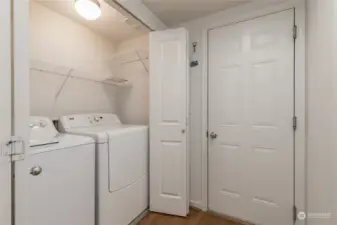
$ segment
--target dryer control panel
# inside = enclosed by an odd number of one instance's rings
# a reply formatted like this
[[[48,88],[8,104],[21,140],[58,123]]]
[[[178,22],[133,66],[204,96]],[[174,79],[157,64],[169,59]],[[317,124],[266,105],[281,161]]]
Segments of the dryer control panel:
[[[116,125],[121,124],[121,123],[118,117],[114,114],[97,113],[95,114],[82,114],[65,116],[61,117],[60,122],[61,120],[61,125],[63,130],[66,131],[67,129],[84,127],[97,126],[112,125]]]

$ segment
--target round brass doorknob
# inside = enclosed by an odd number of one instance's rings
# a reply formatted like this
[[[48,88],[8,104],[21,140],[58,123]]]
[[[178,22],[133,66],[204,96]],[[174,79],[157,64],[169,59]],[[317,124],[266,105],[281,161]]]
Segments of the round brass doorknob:
[[[41,174],[42,170],[42,168],[40,166],[36,165],[34,166],[30,169],[30,174],[34,176],[37,176]]]

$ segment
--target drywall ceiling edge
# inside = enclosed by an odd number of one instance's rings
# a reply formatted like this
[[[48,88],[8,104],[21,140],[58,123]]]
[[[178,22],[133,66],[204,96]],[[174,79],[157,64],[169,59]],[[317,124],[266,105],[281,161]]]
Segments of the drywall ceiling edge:
[[[167,27],[141,0],[105,0],[107,3],[114,7],[121,7],[125,12],[130,14],[145,25],[146,26],[152,30],[163,30],[167,28]]]

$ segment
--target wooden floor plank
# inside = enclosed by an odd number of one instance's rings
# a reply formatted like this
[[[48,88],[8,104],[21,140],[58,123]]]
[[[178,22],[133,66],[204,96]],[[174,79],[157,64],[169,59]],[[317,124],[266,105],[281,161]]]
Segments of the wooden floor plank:
[[[163,214],[155,213],[151,212],[142,219],[138,224],[139,225],[242,225],[226,219],[207,212],[202,212],[191,208],[189,216],[186,218],[172,216]]]

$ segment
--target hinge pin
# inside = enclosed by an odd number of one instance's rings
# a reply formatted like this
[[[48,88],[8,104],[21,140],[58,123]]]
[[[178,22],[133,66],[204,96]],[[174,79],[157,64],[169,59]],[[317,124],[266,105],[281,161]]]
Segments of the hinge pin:
[[[298,211],[296,206],[293,206],[293,220],[294,222],[297,221],[297,212],[298,214],[297,210]]]
[[[293,27],[293,37],[295,41],[297,38],[297,27],[295,24]]]
[[[293,118],[293,129],[296,130],[297,128],[297,118],[295,115]]]

